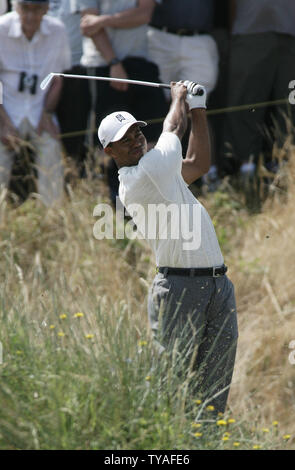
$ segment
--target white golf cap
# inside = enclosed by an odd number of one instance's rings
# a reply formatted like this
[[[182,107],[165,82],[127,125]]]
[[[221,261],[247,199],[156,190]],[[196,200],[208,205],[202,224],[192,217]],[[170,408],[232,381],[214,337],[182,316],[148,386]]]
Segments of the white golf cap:
[[[108,115],[102,120],[98,129],[98,137],[104,149],[110,142],[114,142],[120,140],[131,126],[136,123],[143,127],[147,125],[147,123],[143,121],[138,121],[129,113],[125,111],[118,111],[112,113]]]

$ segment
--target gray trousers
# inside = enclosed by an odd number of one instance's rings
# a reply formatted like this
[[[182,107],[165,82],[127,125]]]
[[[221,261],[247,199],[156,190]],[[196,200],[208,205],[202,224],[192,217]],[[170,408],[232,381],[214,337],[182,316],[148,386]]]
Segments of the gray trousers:
[[[218,277],[193,277],[173,275],[158,273],[155,277],[148,296],[148,316],[155,341],[165,350],[172,353],[172,357],[178,356],[179,360],[176,373],[186,380],[189,375],[192,377],[190,385],[190,395],[192,402],[196,399],[207,400],[214,408],[214,414],[224,412],[226,404],[234,367],[238,334],[237,318],[235,297],[233,284],[226,275]]]

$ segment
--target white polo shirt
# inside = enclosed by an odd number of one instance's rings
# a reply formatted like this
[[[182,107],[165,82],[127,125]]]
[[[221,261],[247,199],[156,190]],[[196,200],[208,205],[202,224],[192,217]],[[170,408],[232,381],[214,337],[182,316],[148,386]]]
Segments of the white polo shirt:
[[[22,31],[21,25],[18,13],[14,11],[6,14],[0,17],[0,77],[3,87],[3,105],[14,125],[17,128],[25,117],[29,119],[33,127],[36,128],[39,122],[46,93],[40,89],[40,82],[51,72],[61,72],[67,69],[71,68],[71,53],[64,25],[58,20],[45,15],[42,20],[40,30],[36,32],[31,41],[26,38]],[[36,93],[33,95],[27,87],[24,91],[19,91],[19,86],[22,72],[26,72],[26,77],[32,77],[37,76],[36,89]]]
[[[119,198],[133,219],[138,231],[154,251],[157,266],[163,266],[187,268],[194,267],[214,267],[221,266],[224,262],[213,224],[205,208],[194,196],[183,179],[181,172],[182,168],[182,149],[180,139],[174,134],[166,131],[160,137],[155,147],[144,155],[135,166],[119,168]]]

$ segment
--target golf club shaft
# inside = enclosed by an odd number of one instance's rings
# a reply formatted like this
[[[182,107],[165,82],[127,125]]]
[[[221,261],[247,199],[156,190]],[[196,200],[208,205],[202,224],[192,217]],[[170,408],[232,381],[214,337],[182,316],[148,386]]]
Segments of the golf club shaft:
[[[127,83],[131,84],[148,86],[160,88],[170,88],[169,84],[158,83],[128,79],[124,79],[108,77],[101,77],[93,76],[81,75],[61,74],[57,74],[60,76],[67,78],[72,78],[91,79],[101,81],[112,81],[122,83]]]
[[[153,82],[143,81],[128,79],[124,79],[108,77],[102,77],[83,75],[78,75],[58,73],[52,73],[51,76],[60,76],[66,78],[70,78],[89,79],[101,81],[110,81],[122,83],[127,83],[136,85],[140,85],[153,87],[160,88],[166,88],[170,89],[171,88],[170,84],[157,83]],[[200,95],[204,94],[202,88],[201,90],[197,90],[194,94],[198,94]],[[46,79],[41,83],[41,87],[43,90],[43,85],[46,80]],[[46,77],[47,78],[51,79],[50,78],[50,76]],[[47,86],[46,84],[45,87]]]

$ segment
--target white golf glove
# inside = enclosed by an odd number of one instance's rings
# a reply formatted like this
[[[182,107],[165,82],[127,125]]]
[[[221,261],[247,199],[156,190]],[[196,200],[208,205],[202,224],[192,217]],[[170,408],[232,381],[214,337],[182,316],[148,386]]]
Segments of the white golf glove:
[[[206,90],[204,86],[200,85],[198,85],[194,82],[189,81],[185,81],[184,84],[187,88],[187,93],[186,100],[189,106],[189,110],[196,108],[202,108],[206,109]],[[200,97],[200,95],[195,95],[191,94],[195,86],[203,90],[203,93]]]

